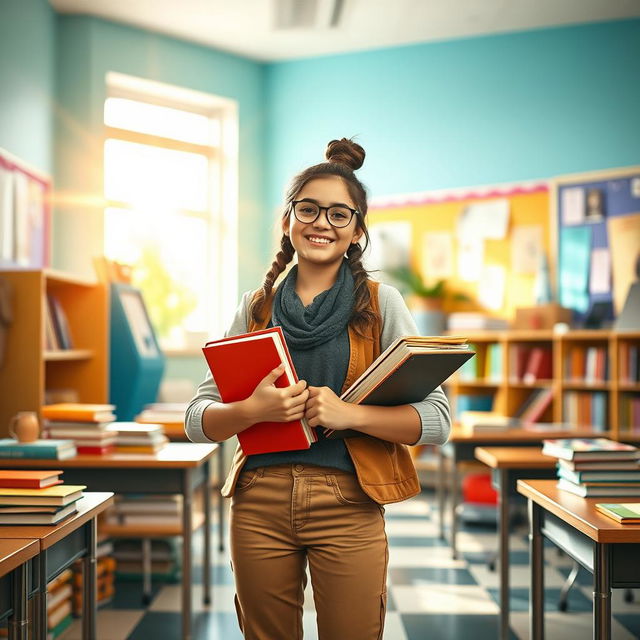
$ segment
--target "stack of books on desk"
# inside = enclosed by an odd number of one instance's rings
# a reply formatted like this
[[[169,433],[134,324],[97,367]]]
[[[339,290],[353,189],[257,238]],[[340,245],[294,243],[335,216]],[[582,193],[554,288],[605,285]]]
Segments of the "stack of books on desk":
[[[73,573],[71,569],[66,569],[54,579],[47,584],[47,625],[48,629],[47,640],[54,640],[63,634],[63,633],[71,624],[73,619],[72,610],[73,587],[72,583]]]
[[[141,413],[135,418],[136,422],[145,423],[154,423],[165,424],[184,423],[185,414],[189,403],[170,403],[154,403],[146,405]]]
[[[98,455],[105,455],[114,451],[115,435],[107,431],[107,427],[115,420],[114,405],[110,404],[58,403],[42,407],[42,415],[46,422],[43,437],[53,439],[65,438],[72,439],[79,454]]]
[[[77,512],[76,502],[83,496],[82,491],[87,487],[80,485],[64,485],[59,477],[63,471],[45,471],[1,470],[0,475],[0,524],[13,525],[55,525]]]
[[[558,488],[562,489],[583,497],[604,496],[608,497],[623,496],[640,496],[640,450],[634,446],[602,438],[595,439],[572,439],[544,440],[542,453],[558,458]]]
[[[128,422],[116,421],[107,427],[107,431],[115,436],[115,453],[153,454],[156,453],[165,446],[168,440],[164,434],[164,427],[160,424],[143,424],[135,422]]]
[[[22,443],[12,438],[0,439],[0,459],[10,459],[17,458],[62,460],[75,457],[77,453],[74,441],[66,439],[62,440],[56,439],[41,439],[28,443]]]
[[[180,528],[182,521],[182,495],[148,495],[143,496],[127,495],[117,495],[113,506],[108,509],[105,516],[105,523],[122,526],[170,526]]]

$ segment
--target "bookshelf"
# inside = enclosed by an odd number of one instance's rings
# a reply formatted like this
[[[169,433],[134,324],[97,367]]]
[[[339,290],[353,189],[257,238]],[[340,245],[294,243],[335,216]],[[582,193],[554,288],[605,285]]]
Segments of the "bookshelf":
[[[0,370],[0,386],[3,398],[0,407],[0,437],[7,437],[9,419],[19,411],[39,411],[45,400],[45,390],[70,390],[76,393],[78,402],[104,403],[108,401],[108,291],[104,285],[50,269],[0,269],[0,277],[9,283],[12,291],[13,320],[8,329],[5,360]],[[46,349],[47,296],[55,297],[66,319],[73,349]]]
[[[640,437],[640,331],[576,330],[555,334],[551,331],[514,331],[488,331],[467,333],[466,336],[477,352],[474,364],[459,372],[447,384],[456,416],[458,410],[463,410],[480,397],[486,400],[476,403],[476,410],[492,410],[510,416],[514,415],[534,390],[550,389],[552,394],[551,404],[537,422],[557,422],[604,432],[613,438]],[[489,371],[501,371],[500,379],[488,379]],[[489,359],[498,353],[501,363],[488,363]]]

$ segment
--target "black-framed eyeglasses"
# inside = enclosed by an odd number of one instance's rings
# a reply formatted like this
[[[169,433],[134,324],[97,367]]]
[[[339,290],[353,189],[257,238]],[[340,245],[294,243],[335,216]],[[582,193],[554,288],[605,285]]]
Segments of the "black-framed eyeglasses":
[[[358,210],[350,208],[345,205],[335,205],[328,207],[323,207],[311,201],[305,200],[298,200],[291,203],[294,215],[299,222],[306,224],[314,223],[318,218],[322,210],[326,210],[326,217],[330,225],[337,228],[342,228],[349,225],[354,215],[358,213]]]

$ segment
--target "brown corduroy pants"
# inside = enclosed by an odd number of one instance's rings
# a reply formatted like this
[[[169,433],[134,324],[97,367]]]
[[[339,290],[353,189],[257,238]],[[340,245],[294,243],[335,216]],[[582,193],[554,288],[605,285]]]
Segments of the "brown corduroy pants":
[[[386,581],[388,550],[382,508],[363,492],[354,474],[313,465],[283,464],[243,472],[239,477],[231,507],[231,554],[236,586],[236,607],[240,625],[246,640],[302,640],[303,593],[306,580],[305,568],[308,560],[317,618],[319,640],[379,640],[382,636],[386,606]]]

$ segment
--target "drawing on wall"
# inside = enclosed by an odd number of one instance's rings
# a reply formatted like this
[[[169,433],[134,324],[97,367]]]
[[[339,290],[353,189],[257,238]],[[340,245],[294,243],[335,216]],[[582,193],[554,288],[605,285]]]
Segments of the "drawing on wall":
[[[450,278],[454,273],[453,250],[453,237],[451,233],[447,232],[428,232],[423,234],[422,253],[422,270],[426,277],[436,280]]]
[[[458,219],[458,238],[473,236],[490,239],[502,239],[506,237],[509,221],[510,206],[508,199],[502,198],[473,203],[463,209]]]
[[[461,280],[468,282],[478,282],[484,262],[484,243],[482,238],[474,237],[459,238],[458,249],[458,274]]]
[[[504,295],[506,279],[506,275],[505,268],[499,265],[484,265],[480,279],[478,289],[478,298],[480,303],[487,309],[496,311],[502,308],[504,301]]]
[[[562,188],[561,198],[562,224],[567,226],[583,224],[585,215],[585,189],[581,187]]]
[[[586,198],[585,221],[590,223],[601,222],[604,218],[606,214],[605,199],[605,195],[603,189],[591,188],[587,190]]]
[[[591,294],[608,293],[611,289],[611,269],[610,254],[608,248],[596,248],[592,250],[589,283],[589,290]]]

